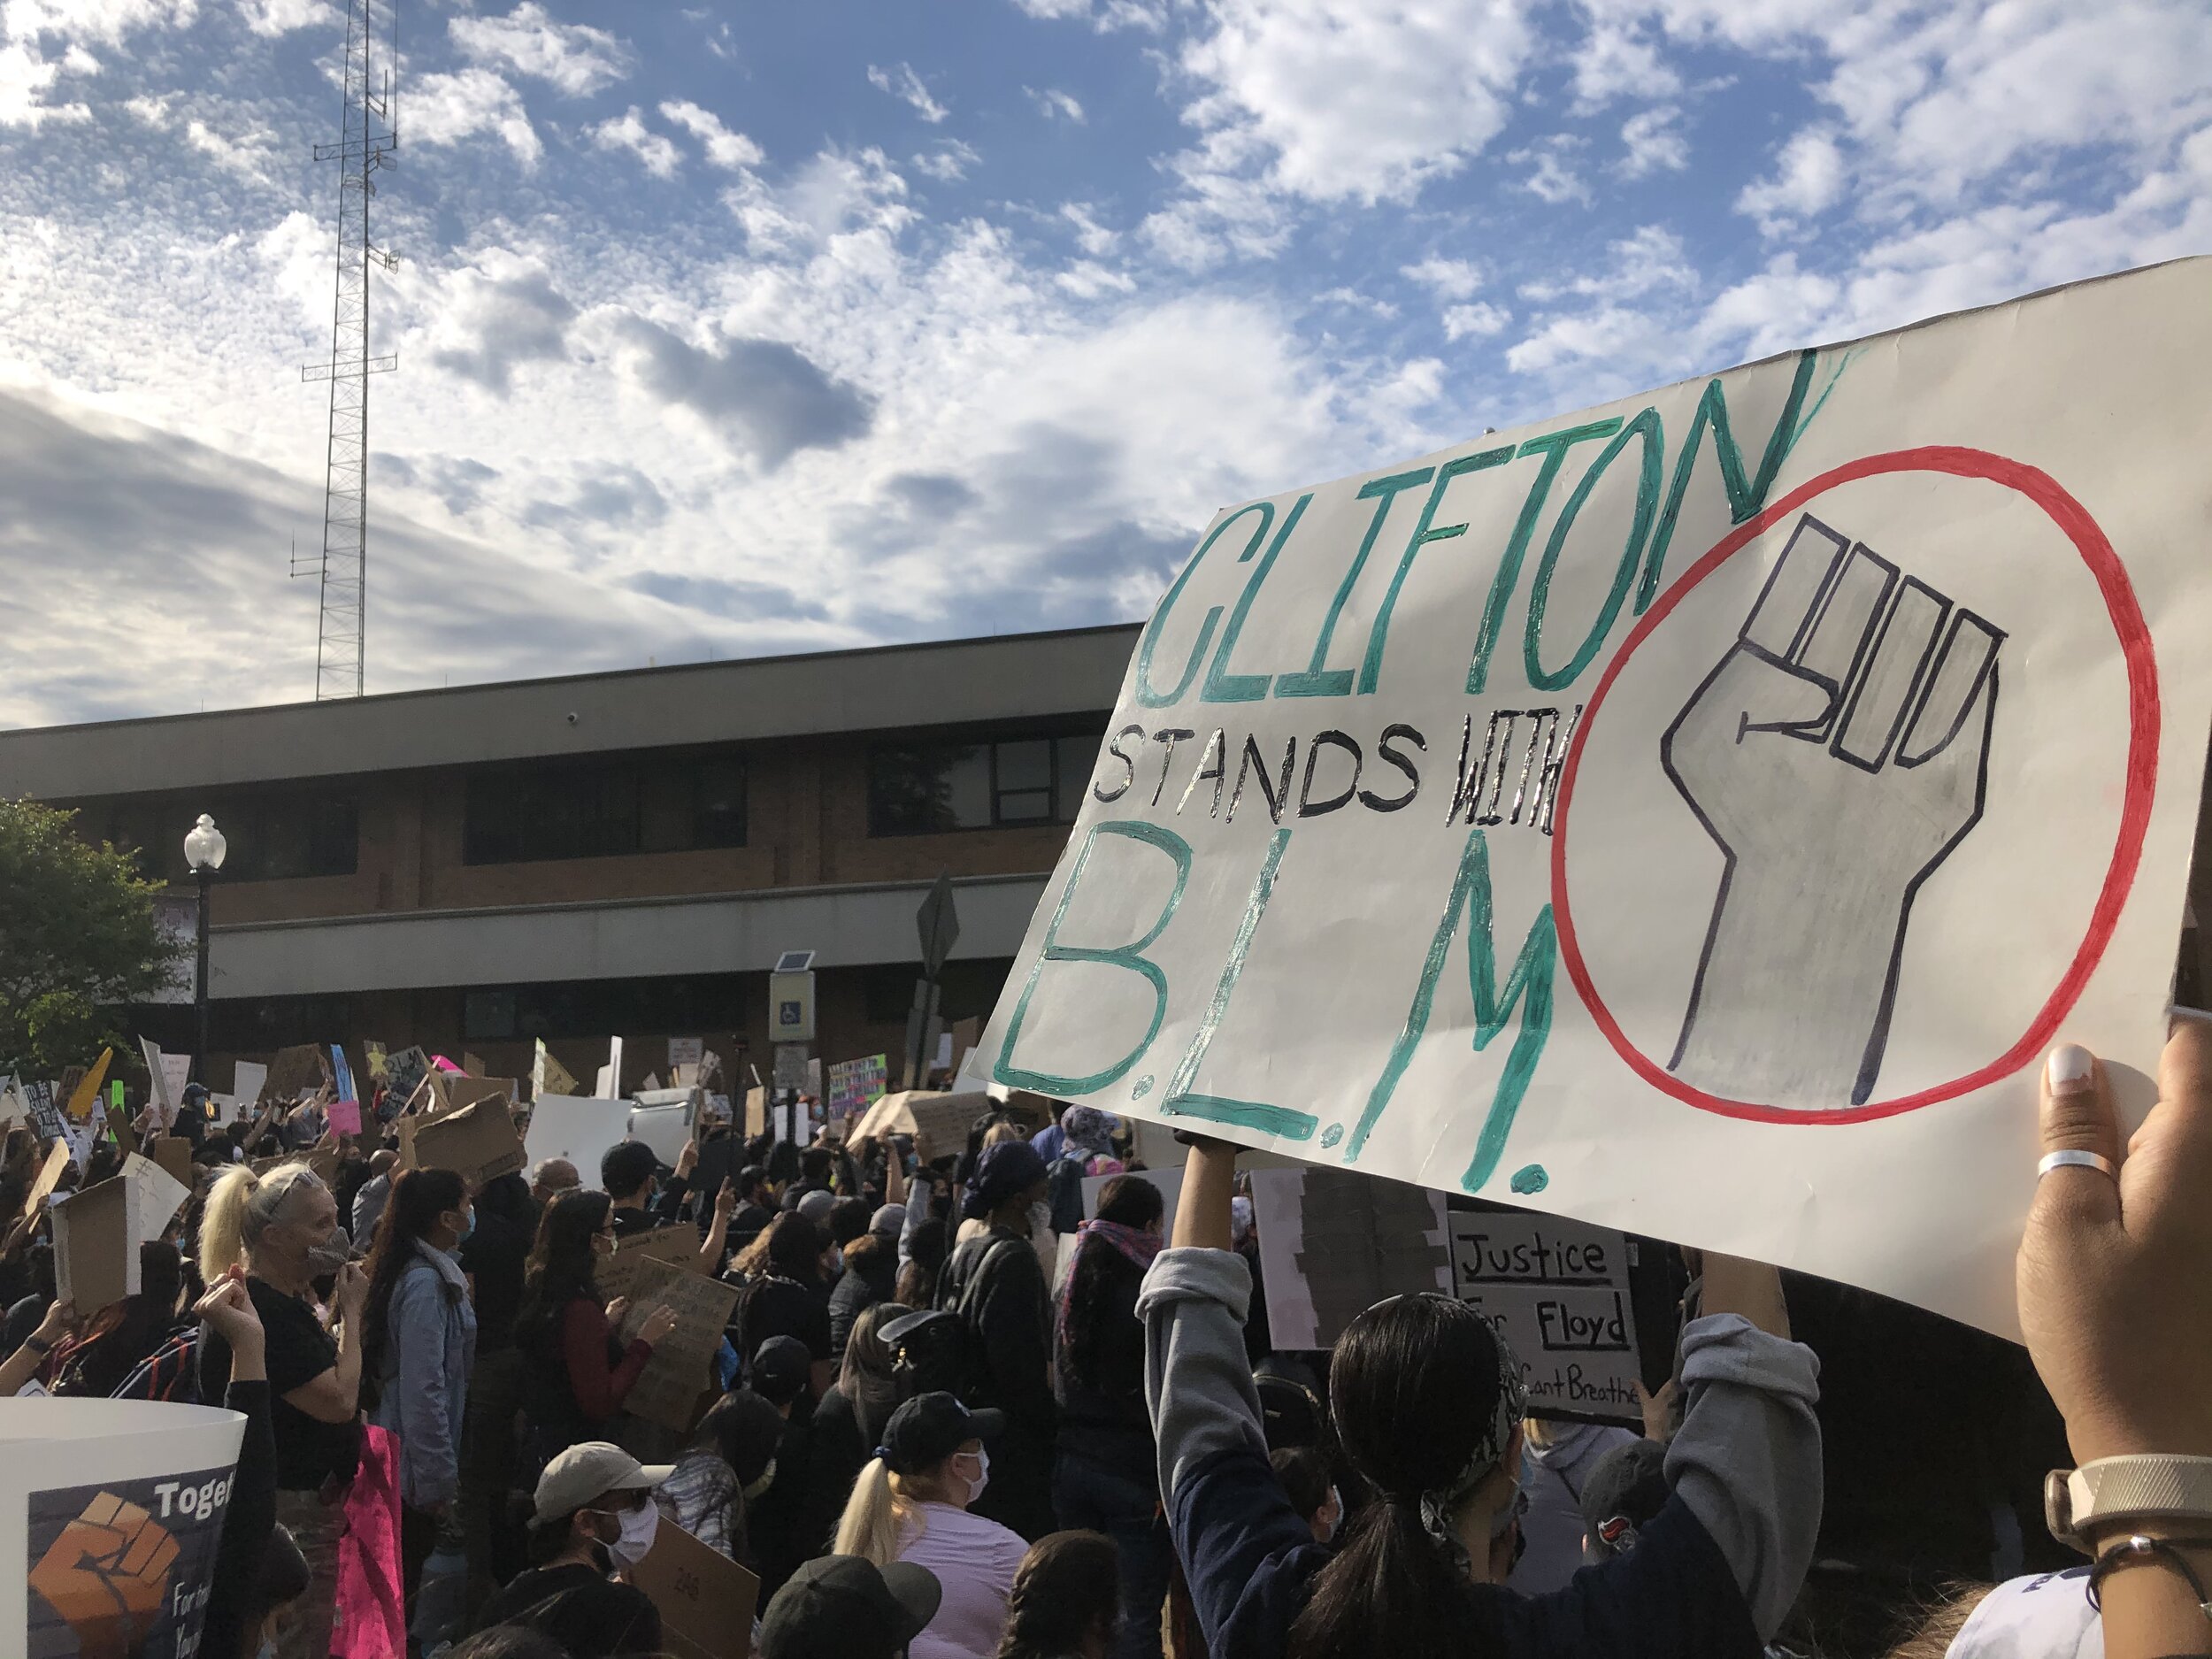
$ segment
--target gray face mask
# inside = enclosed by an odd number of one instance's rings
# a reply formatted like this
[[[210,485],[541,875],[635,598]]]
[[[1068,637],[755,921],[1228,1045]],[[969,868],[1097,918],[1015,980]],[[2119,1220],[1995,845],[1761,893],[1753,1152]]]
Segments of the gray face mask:
[[[352,1244],[347,1229],[342,1225],[334,1227],[329,1237],[319,1244],[310,1247],[305,1255],[305,1262],[311,1274],[318,1276],[335,1272],[352,1260]]]

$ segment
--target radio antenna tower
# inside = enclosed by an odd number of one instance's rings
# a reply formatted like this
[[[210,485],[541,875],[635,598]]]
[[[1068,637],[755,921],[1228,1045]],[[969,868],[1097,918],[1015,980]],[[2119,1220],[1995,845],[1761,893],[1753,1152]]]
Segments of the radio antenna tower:
[[[396,269],[398,256],[377,247],[371,238],[370,207],[376,192],[374,174],[387,165],[398,142],[393,79],[396,63],[396,0],[349,0],[343,79],[344,99],[340,141],[314,146],[314,157],[341,164],[331,354],[326,363],[302,368],[303,381],[329,381],[325,524],[319,561],[293,558],[292,575],[319,573],[320,588],[316,699],[362,695],[365,689],[369,375],[396,368],[396,355],[370,356],[370,268]],[[372,63],[380,9],[389,12],[389,66]]]

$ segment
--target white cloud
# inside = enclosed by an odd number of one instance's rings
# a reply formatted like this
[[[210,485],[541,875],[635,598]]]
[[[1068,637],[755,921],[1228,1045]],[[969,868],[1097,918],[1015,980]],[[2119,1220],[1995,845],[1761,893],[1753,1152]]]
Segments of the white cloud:
[[[1349,310],[1362,311],[1383,320],[1394,319],[1399,314],[1399,308],[1394,304],[1366,295],[1351,287],[1338,287],[1315,296],[1316,304],[1340,306]]]
[[[1455,173],[1504,127],[1514,87],[1535,42],[1517,0],[1473,0],[1464,6],[1371,4],[1365,0],[1212,0],[1213,31],[1185,43],[1177,67],[1198,89],[1184,118],[1205,134],[1233,131],[1248,135],[1265,159],[1270,187],[1317,203],[1409,201],[1430,180]]]
[[[61,69],[59,65],[43,60],[32,47],[16,41],[0,49],[0,127],[16,127],[35,131],[47,121],[80,122],[90,119],[90,109],[81,103],[54,104],[43,101]]]
[[[519,94],[497,73],[483,68],[466,68],[452,73],[434,73],[415,78],[411,86],[403,112],[410,143],[439,145],[454,144],[481,133],[500,137],[525,168],[534,168],[542,154],[542,145],[530,122]]]
[[[595,145],[605,150],[626,150],[635,156],[647,171],[657,178],[672,179],[680,166],[681,156],[674,142],[646,127],[640,109],[634,104],[619,118],[611,118],[590,129]]]
[[[1791,233],[1801,220],[1819,215],[1840,198],[1846,177],[1846,163],[1833,135],[1824,128],[1810,128],[1794,134],[1781,149],[1772,174],[1745,188],[1736,199],[1736,210],[1755,219],[1763,234],[1771,236]]]
[[[1101,225],[1096,219],[1094,208],[1090,203],[1064,203],[1059,216],[1075,227],[1079,245],[1085,253],[1094,256],[1102,255],[1111,250],[1119,239],[1117,233]]]
[[[272,169],[283,150],[276,133],[265,127],[235,133],[218,131],[198,117],[188,118],[184,127],[184,140],[191,148],[206,156],[225,171],[250,181],[265,182],[273,177]]]
[[[1168,7],[1165,0],[1014,0],[1018,9],[1034,18],[1056,20],[1080,19],[1091,22],[1101,34],[1130,27],[1156,33],[1164,27]]]
[[[1517,373],[1537,373],[1582,362],[1611,361],[1630,364],[1648,361],[1657,353],[1665,332],[1660,319],[1636,309],[1609,304],[1587,311],[1553,318],[1533,334],[1509,349],[1506,354],[1507,365]]]
[[[868,81],[877,88],[908,104],[923,121],[933,125],[941,123],[949,114],[949,109],[933,96],[911,65],[902,61],[888,70],[871,64],[866,70]]]
[[[1691,289],[1696,286],[1696,274],[1690,265],[1685,243],[1678,234],[1662,226],[1646,226],[1609,245],[1609,268],[1562,280],[1543,280],[1522,285],[1522,296],[1544,303],[1571,296],[1612,299],[1634,297],[1662,289]]]
[[[960,140],[948,140],[933,151],[916,154],[910,159],[915,169],[926,176],[945,183],[956,182],[964,179],[969,170],[981,159],[979,153],[971,145]]]
[[[1519,187],[1548,204],[1557,206],[1572,201],[1587,206],[1594,201],[1593,192],[1568,159],[1581,147],[1581,141],[1574,135],[1561,133],[1507,154],[1509,164],[1531,165],[1531,170]]]
[[[1133,278],[1125,272],[1114,271],[1094,261],[1087,259],[1076,262],[1056,275],[1055,281],[1061,288],[1079,298],[1093,299],[1108,293],[1132,293],[1136,286]]]
[[[1486,303],[1453,305],[1446,309],[1443,315],[1448,340],[1455,342],[1467,337],[1486,338],[1501,333],[1511,321],[1511,314],[1503,308]]]
[[[1575,104],[1578,113],[1590,113],[1620,98],[1647,100],[1672,97],[1682,88],[1678,74],[1662,59],[1656,44],[1632,23],[1598,17],[1573,54]]]
[[[240,0],[240,12],[254,34],[273,37],[327,21],[331,13],[326,0]]]
[[[687,132],[702,143],[710,164],[728,172],[759,165],[764,157],[761,147],[747,135],[729,129],[716,114],[688,100],[663,102],[659,107],[663,118]]]
[[[635,67],[635,57],[626,43],[607,31],[588,26],[565,24],[550,16],[537,0],[526,0],[503,18],[453,17],[448,27],[455,45],[470,58],[545,81],[571,96],[588,95],[627,75]]]
[[[1038,88],[1025,87],[1024,90],[1041,111],[1048,118],[1065,119],[1076,124],[1083,124],[1087,119],[1082,104],[1071,94],[1057,88]]]
[[[1637,112],[1624,122],[1620,132],[1625,154],[1616,170],[1624,177],[1633,180],[1657,171],[1681,171],[1687,167],[1690,157],[1688,141],[1678,127],[1680,111],[1672,105],[1660,105]]]
[[[1481,267],[1471,261],[1448,258],[1432,255],[1416,264],[1402,267],[1401,274],[1432,291],[1440,300],[1467,300],[1479,291],[1485,279]]]
[[[13,41],[32,41],[51,35],[73,42],[90,41],[118,47],[128,35],[156,24],[181,29],[197,19],[196,0],[9,0],[5,7],[5,33]]]

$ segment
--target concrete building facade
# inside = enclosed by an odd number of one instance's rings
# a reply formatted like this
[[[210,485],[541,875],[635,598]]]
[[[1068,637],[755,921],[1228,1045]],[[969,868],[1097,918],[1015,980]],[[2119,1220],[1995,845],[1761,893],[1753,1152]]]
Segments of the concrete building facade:
[[[230,843],[211,900],[212,1081],[227,1087],[232,1061],[299,1041],[411,1043],[480,1056],[497,1075],[526,1074],[536,1038],[588,1083],[612,1034],[626,1038],[625,1087],[667,1069],[663,1038],[702,1036],[721,1054],[769,1070],[767,972],[782,951],[816,951],[818,1054],[829,1061],[900,1048],[919,959],[915,910],[940,872],[952,876],[962,931],[942,983],[948,1020],[989,1011],[1086,787],[1138,630],[1123,626],[401,693],[352,700],[0,733],[0,794],[75,808],[85,837],[140,850],[142,865],[191,894],[180,842],[200,812],[211,813]],[[139,1010],[134,1022],[173,1050],[192,1046],[190,1008]]]

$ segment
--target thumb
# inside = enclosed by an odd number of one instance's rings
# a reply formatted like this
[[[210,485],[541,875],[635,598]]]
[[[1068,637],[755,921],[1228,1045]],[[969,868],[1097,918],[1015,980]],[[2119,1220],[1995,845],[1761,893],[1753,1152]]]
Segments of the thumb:
[[[2043,1151],[2078,1150],[2101,1155],[2116,1169],[2124,1155],[2117,1116],[2101,1064],[2085,1048],[2068,1043],[2051,1050],[2043,1070],[2039,1125]],[[2039,1177],[2034,1207],[2037,1215],[2083,1223],[2117,1224],[2122,1214],[2117,1180],[2093,1167],[2058,1167]]]

